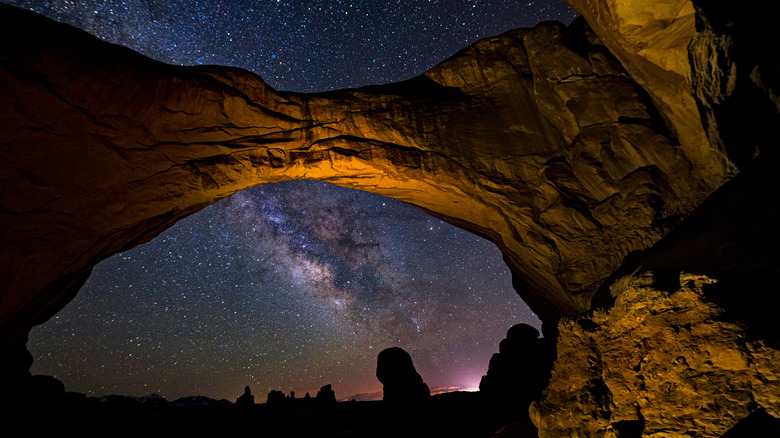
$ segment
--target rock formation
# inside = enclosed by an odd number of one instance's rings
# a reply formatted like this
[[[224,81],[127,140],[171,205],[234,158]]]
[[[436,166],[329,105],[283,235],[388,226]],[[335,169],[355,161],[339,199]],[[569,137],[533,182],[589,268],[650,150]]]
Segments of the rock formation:
[[[753,159],[755,154],[776,149],[780,80],[780,60],[771,47],[778,42],[774,17],[761,0],[748,0],[737,5],[695,0],[649,0],[638,4],[616,0],[569,0],[570,5],[587,20],[601,41],[620,61],[627,71],[648,93],[680,144],[690,156],[698,156],[698,162],[728,158],[732,165],[742,167]]]
[[[327,384],[322,387],[318,392],[315,399],[319,404],[331,404],[336,403],[336,397],[331,385]]]
[[[712,195],[694,214],[651,249],[629,258],[610,283],[610,305],[560,322],[557,352],[559,359],[555,362],[549,386],[531,409],[541,437],[565,436],[575,432],[584,435],[651,436],[662,431],[672,436],[719,437],[731,430],[749,430],[780,418],[779,350],[780,330],[775,310],[780,306],[775,279],[780,278],[780,231],[776,227],[780,206],[766,200],[766,194],[780,192],[780,181],[776,176],[776,162],[757,162]],[[747,432],[744,436],[761,436]]]
[[[266,404],[270,406],[280,406],[285,404],[286,400],[285,394],[278,390],[271,390],[267,396]]]
[[[556,361],[550,385],[541,400],[532,406],[532,418],[539,428],[541,437],[578,436],[685,436],[720,437],[754,412],[761,410],[776,418],[780,418],[780,352],[767,346],[765,341],[748,341],[743,327],[723,319],[723,311],[706,299],[706,289],[716,281],[706,276],[683,273],[680,277],[681,288],[668,292],[654,286],[653,276],[646,274],[626,277],[612,289],[617,296],[614,308],[571,319],[560,325],[559,356],[565,353],[565,360]]]
[[[63,403],[66,394],[64,384],[59,380],[51,376],[39,375],[33,375],[29,380],[30,383],[27,388],[25,393],[21,394],[15,399],[9,399],[5,393],[2,400],[2,406],[5,409],[16,404],[20,404],[38,409],[43,407],[52,406],[57,407]]]
[[[519,292],[535,311],[548,319],[589,309],[591,295],[631,251],[649,247],[723,182],[731,169],[727,164],[700,163],[681,148],[648,98],[582,20],[568,28],[556,22],[483,40],[417,78],[402,83],[312,95],[277,92],[253,74],[232,68],[167,66],[35,14],[2,5],[2,86],[0,97],[4,136],[0,151],[0,172],[5,176],[0,212],[3,292],[0,321],[5,349],[13,350],[32,325],[46,319],[67,303],[99,260],[150,239],[182,217],[241,189],[262,183],[299,178],[314,178],[407,201],[445,220],[491,239],[502,249]]]
[[[560,321],[556,361],[549,387],[531,409],[541,437],[572,436],[772,436],[780,425],[777,349],[780,344],[780,325],[775,314],[780,302],[775,290],[780,269],[778,220],[780,208],[766,199],[780,191],[776,170],[778,164],[778,55],[765,48],[776,38],[763,5],[751,2],[726,10],[717,3],[677,2],[677,11],[695,15],[695,27],[675,57],[662,49],[676,33],[674,20],[658,20],[653,27],[646,20],[668,13],[671,2],[649,2],[646,11],[620,7],[589,11],[592,25],[628,68],[646,76],[644,84],[672,126],[675,116],[682,127],[687,104],[680,105],[678,100],[687,100],[691,89],[710,148],[722,150],[739,168],[741,173],[713,193],[696,211],[653,247],[630,255],[593,300],[600,305],[591,312]],[[655,58],[656,67],[685,66],[688,72],[679,76],[684,80],[657,84],[666,76],[654,73],[643,58]],[[627,42],[645,32],[655,33],[636,54],[637,45]],[[632,37],[608,34],[627,32]]]
[[[510,328],[505,339],[499,343],[499,352],[491,357],[487,373],[481,380],[479,385],[481,400],[486,408],[486,415],[496,426],[495,438],[502,437],[536,437],[537,431],[528,414],[530,403],[539,397],[542,390],[548,385],[555,351],[554,339],[539,338],[540,333],[535,327],[520,323]]]
[[[430,390],[416,370],[411,357],[406,351],[399,347],[392,347],[383,350],[378,354],[376,376],[383,385],[383,399],[386,403],[398,406],[414,406],[430,397]]]
[[[558,323],[557,357],[550,385],[533,408],[540,436],[676,433],[710,437],[741,430],[778,418],[776,387],[778,332],[776,281],[778,261],[776,193],[780,118],[780,65],[768,2],[749,0],[733,4],[683,0],[569,0],[583,17],[568,27],[552,22],[480,41],[417,78],[401,83],[309,95],[274,91],[251,73],[232,68],[167,66],[32,13],[0,3],[0,286],[0,384],[7,389],[28,381],[31,358],[25,347],[27,332],[59,310],[74,296],[98,261],[151,239],[180,219],[236,191],[262,183],[301,178],[315,178],[400,199],[495,242],[504,254],[518,292],[550,328]]]
[[[547,384],[549,379],[549,370],[552,364],[551,349],[548,342],[543,338],[539,338],[539,331],[533,327],[526,324],[517,324],[509,329],[506,338],[499,343],[499,352],[491,357],[487,373],[481,380],[479,388],[487,401],[496,406],[500,407],[510,405],[514,407],[518,405],[527,407],[532,400],[536,399]]]
[[[250,386],[246,386],[243,394],[236,399],[235,405],[240,406],[250,406],[254,405],[254,395],[251,394]]]

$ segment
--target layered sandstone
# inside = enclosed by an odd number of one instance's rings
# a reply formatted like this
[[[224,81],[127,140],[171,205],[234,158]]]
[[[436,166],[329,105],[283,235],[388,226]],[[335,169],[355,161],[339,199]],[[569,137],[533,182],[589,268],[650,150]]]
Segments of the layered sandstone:
[[[620,62],[633,79],[644,88],[688,156],[695,157],[698,163],[710,163],[701,167],[700,172],[724,172],[721,177],[728,178],[758,155],[777,148],[780,97],[780,61],[774,48],[780,40],[770,5],[760,0],[745,0],[736,5],[700,0],[651,0],[643,1],[605,0],[568,0],[569,4],[586,19],[601,41]]]
[[[772,436],[780,425],[780,323],[775,313],[780,304],[776,283],[780,275],[780,231],[776,227],[780,206],[765,197],[780,190],[780,179],[776,177],[777,159],[755,162],[709,197],[701,207],[652,248],[627,258],[623,267],[610,279],[604,306],[577,316],[564,318],[558,324],[557,356],[549,385],[530,410],[541,437],[575,436],[606,437],[673,436],[677,437]]]
[[[63,306],[75,293],[93,265],[108,256],[150,239],[179,219],[238,190],[266,182],[300,178],[314,178],[407,201],[450,222],[491,239],[502,249],[523,298],[540,314],[550,318],[585,311],[595,290],[630,251],[649,247],[667,232],[671,223],[688,213],[721,183],[722,168],[706,170],[670,134],[643,92],[582,21],[570,27],[549,23],[478,42],[422,76],[403,83],[311,95],[277,92],[252,73],[230,68],[167,66],[34,14],[2,6],[2,137],[0,164],[4,178],[0,224],[2,228],[2,304],[0,318],[5,343],[24,336],[25,331]]]
[[[511,269],[518,293],[552,327],[559,317],[556,361],[550,385],[532,408],[540,436],[718,436],[777,418],[778,301],[777,210],[774,203],[780,118],[780,69],[764,5],[751,0],[724,8],[715,2],[570,0],[583,17],[568,27],[552,22],[478,42],[419,77],[402,83],[309,95],[279,92],[249,72],[223,67],[181,67],[162,64],[31,13],[0,4],[0,286],[0,373],[6,382],[27,374],[31,361],[24,345],[30,327],[45,320],[69,302],[99,260],[153,238],[178,220],[236,191],[262,183],[301,178],[315,178],[400,199],[497,243]]]

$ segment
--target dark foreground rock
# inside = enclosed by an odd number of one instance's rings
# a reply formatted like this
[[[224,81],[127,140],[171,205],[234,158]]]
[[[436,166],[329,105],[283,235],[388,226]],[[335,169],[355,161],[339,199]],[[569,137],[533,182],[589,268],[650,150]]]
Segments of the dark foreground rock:
[[[551,354],[550,342],[540,337],[537,329],[526,324],[518,324],[509,329],[506,338],[499,343],[499,352],[491,357],[487,373],[480,381],[480,390],[488,400],[494,400],[496,404],[503,404],[512,401],[523,401],[527,404],[538,397],[542,390],[547,385],[553,358]]]
[[[318,392],[315,399],[317,403],[322,404],[331,404],[336,403],[336,397],[331,385],[327,384],[322,387]]]
[[[383,399],[387,404],[399,406],[413,406],[423,402],[430,396],[430,390],[416,370],[411,357],[407,352],[398,347],[393,347],[384,350],[378,354],[376,376],[383,385]]]
[[[246,386],[243,394],[236,399],[235,405],[240,406],[249,406],[254,405],[255,401],[254,395],[251,394],[251,390],[249,386]]]
[[[493,422],[478,393],[448,393],[430,397],[430,402],[419,412],[421,420],[411,428],[409,424],[399,424],[397,417],[390,416],[383,401],[360,402],[314,403],[313,397],[308,404],[302,398],[281,408],[262,403],[241,407],[217,401],[201,404],[182,404],[173,402],[164,404],[146,404],[134,398],[117,396],[102,399],[70,396],[63,402],[42,404],[35,406],[9,406],[1,411],[6,428],[30,431],[34,436],[74,434],[78,436],[148,436],[151,430],[155,436],[258,436],[314,438],[335,436],[352,438],[363,437],[389,438],[416,437],[436,437],[489,438],[503,425]]]
[[[539,338],[539,330],[526,324],[517,324],[508,330],[506,338],[499,343],[499,352],[491,357],[487,373],[480,381],[480,393],[498,423],[509,423],[496,435],[503,437],[532,437],[536,436],[536,428],[531,421],[528,412],[529,404],[539,397],[549,381],[555,352],[554,339]]]

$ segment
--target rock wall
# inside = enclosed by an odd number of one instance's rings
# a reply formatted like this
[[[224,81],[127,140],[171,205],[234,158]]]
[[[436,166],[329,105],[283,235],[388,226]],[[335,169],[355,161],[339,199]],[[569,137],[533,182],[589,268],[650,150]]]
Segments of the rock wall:
[[[702,123],[697,102],[693,95],[691,63],[688,58],[688,47],[696,34],[696,11],[691,0],[650,0],[641,2],[620,0],[570,0],[570,5],[588,21],[601,40],[620,61],[630,74],[649,94],[675,136],[687,153],[697,157],[697,161],[712,162],[710,166],[703,166],[702,171],[730,171],[729,165],[724,163],[727,159],[724,151],[712,148]]]
[[[714,160],[729,160],[740,173],[712,194],[699,208],[653,247],[631,254],[594,297],[594,310],[558,322],[557,356],[550,384],[530,410],[541,437],[574,436],[593,437],[686,436],[691,437],[774,436],[780,426],[777,350],[780,345],[780,326],[775,311],[780,305],[776,283],[780,270],[778,219],[780,210],[770,199],[780,188],[776,172],[778,164],[778,56],[771,48],[778,40],[765,5],[755,2],[726,7],[714,2],[648,2],[646,11],[630,2],[573,0],[573,5],[587,17],[597,33],[650,95],[688,153],[704,137]],[[683,121],[696,108],[702,126]],[[694,32],[679,32],[679,23],[694,23]]]
[[[719,169],[733,172],[750,161],[759,153],[776,148],[780,82],[780,61],[772,48],[779,42],[772,13],[767,3],[760,0],[747,0],[737,5],[727,5],[721,2],[681,0],[649,0],[641,2],[617,0],[569,0],[570,5],[587,20],[604,45],[616,56],[627,71],[648,93],[687,154],[703,162],[716,162],[701,169],[706,172]]]
[[[558,325],[557,357],[549,385],[530,410],[541,437],[575,436],[600,437],[676,436],[689,437],[774,436],[780,427],[780,350],[780,321],[775,313],[780,306],[777,281],[780,276],[780,231],[777,227],[780,206],[767,200],[767,195],[780,192],[780,179],[776,175],[778,160],[763,159],[746,166],[740,174],[716,191],[687,219],[653,247],[628,257],[606,287],[609,299],[600,299],[604,306],[575,317],[561,319]]]
[[[704,276],[682,273],[679,279],[682,284],[679,290],[665,291],[654,285],[652,274],[640,274],[623,278],[612,287],[617,298],[614,307],[563,321],[559,325],[560,334],[558,346],[559,357],[566,357],[556,362],[551,381],[541,400],[532,405],[531,416],[538,428],[540,437],[633,437],[646,436],[691,437],[720,437],[754,413],[761,410],[774,417],[780,417],[780,352],[760,340],[748,341],[743,326],[723,320],[724,311],[706,298],[706,289],[717,280]]]

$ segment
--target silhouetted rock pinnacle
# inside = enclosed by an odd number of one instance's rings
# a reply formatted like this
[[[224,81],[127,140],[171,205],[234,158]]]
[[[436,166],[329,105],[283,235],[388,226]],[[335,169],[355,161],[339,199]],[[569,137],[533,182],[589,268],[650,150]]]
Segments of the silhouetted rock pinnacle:
[[[397,404],[420,402],[430,396],[430,390],[414,367],[411,356],[404,350],[398,347],[393,347],[384,350],[378,355],[376,376],[383,385],[383,399],[387,402]]]
[[[245,389],[244,394],[238,397],[235,404],[238,406],[249,406],[254,405],[254,395],[251,394],[250,386],[246,386]]]
[[[547,384],[551,362],[544,338],[539,338],[539,331],[535,328],[526,324],[517,324],[510,328],[505,339],[499,343],[499,353],[494,354],[490,361],[487,375],[483,376],[480,385],[480,390],[489,402],[502,405],[519,403],[527,407],[529,402],[539,396],[541,391]]]
[[[268,394],[266,404],[272,406],[278,406],[284,404],[286,399],[285,395],[283,392],[276,390],[271,390]]]
[[[322,386],[316,396],[317,402],[321,404],[327,404],[336,403],[335,393],[332,389],[331,385],[329,384]]]

